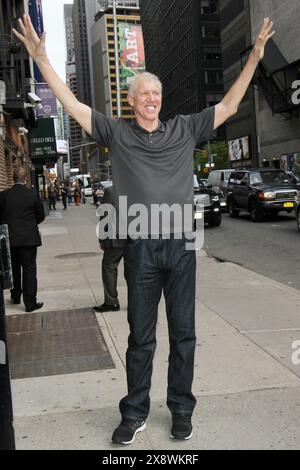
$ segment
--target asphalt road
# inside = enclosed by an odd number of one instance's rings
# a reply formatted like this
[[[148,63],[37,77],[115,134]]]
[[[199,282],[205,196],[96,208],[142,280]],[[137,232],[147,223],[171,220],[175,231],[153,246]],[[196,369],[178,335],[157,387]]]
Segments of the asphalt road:
[[[240,265],[255,272],[294,288],[300,289],[300,233],[297,231],[294,213],[290,214],[280,213],[280,215],[271,219],[267,219],[260,223],[253,223],[247,214],[242,213],[238,219],[232,219],[227,214],[223,214],[223,218],[222,225],[217,228],[205,228],[205,243],[204,247],[208,255],[212,256],[222,261],[229,261]]]
[[[300,289],[300,233],[297,232],[295,215],[282,213],[278,216],[259,223],[253,223],[250,219],[249,215],[242,213],[238,219],[232,219],[227,214],[223,214],[222,226],[214,228],[206,227],[204,248],[208,255],[216,258],[221,261],[229,261],[237,264],[294,288]],[[97,224],[96,207],[88,201],[86,206],[88,218]]]

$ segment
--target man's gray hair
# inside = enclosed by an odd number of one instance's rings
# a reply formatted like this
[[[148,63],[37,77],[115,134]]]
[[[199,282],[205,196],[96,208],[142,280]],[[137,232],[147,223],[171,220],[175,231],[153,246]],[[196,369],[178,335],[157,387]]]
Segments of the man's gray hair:
[[[147,72],[142,72],[142,73],[135,75],[131,82],[129,86],[128,95],[129,96],[134,96],[139,82],[142,80],[151,80],[156,82],[159,87],[161,94],[162,92],[162,84],[159,78],[155,75],[151,73]]]

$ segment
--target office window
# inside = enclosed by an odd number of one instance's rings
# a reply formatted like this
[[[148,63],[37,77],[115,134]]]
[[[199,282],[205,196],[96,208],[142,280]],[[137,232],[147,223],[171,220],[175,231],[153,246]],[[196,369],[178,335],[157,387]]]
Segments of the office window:
[[[220,48],[204,48],[204,57],[205,61],[209,62],[214,61],[220,61],[221,59],[221,53]]]
[[[218,12],[218,6],[217,1],[203,0],[201,0],[201,14],[204,15],[217,14]]]
[[[217,94],[211,93],[213,94],[207,94],[206,97],[206,103],[207,107],[214,106],[220,102],[222,100],[223,96],[222,94],[216,93]]]
[[[220,36],[220,28],[219,24],[206,24],[202,26],[202,37],[205,38],[219,38]]]
[[[223,84],[223,75],[222,71],[208,70],[206,71],[205,72],[205,83],[208,84],[214,84],[219,85]]]

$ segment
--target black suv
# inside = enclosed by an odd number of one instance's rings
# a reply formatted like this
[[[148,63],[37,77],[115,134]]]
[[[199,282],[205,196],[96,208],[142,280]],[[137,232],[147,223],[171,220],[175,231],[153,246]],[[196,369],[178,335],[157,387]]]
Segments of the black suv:
[[[204,206],[204,223],[207,223],[209,226],[214,227],[220,226],[222,221],[222,214],[219,195],[212,190],[206,187],[200,180],[198,186],[194,186],[194,218],[196,218],[199,211],[203,212],[203,208]]]
[[[230,177],[227,189],[227,206],[230,217],[238,217],[240,211],[246,211],[250,213],[251,219],[255,222],[263,221],[264,215],[269,214],[277,215],[281,210],[290,213],[294,210],[296,204],[295,200],[297,193],[297,187],[291,181],[289,177],[284,171],[268,169],[252,169],[248,170],[235,171]]]

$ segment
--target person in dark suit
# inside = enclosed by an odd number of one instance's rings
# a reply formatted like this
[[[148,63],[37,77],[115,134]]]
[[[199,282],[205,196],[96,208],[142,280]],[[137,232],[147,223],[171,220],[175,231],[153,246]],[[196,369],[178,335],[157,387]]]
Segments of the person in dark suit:
[[[36,263],[37,247],[41,245],[41,239],[38,226],[45,218],[43,206],[37,191],[26,187],[27,180],[26,171],[23,167],[19,167],[14,172],[14,186],[10,189],[0,193],[0,222],[8,225],[10,240],[12,266],[14,287],[11,291],[11,300],[13,304],[20,304],[22,291],[26,312],[30,312],[42,308],[43,302],[37,302],[36,296],[37,294],[37,268]]]
[[[99,240],[100,246],[104,253],[102,261],[102,277],[104,292],[104,303],[101,305],[95,305],[94,310],[98,312],[119,311],[120,307],[118,299],[117,283],[118,271],[118,267],[121,260],[123,258],[125,242],[124,240],[106,238],[105,240]],[[110,204],[116,207],[113,187],[111,186],[105,189],[103,200],[103,204]]]

